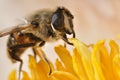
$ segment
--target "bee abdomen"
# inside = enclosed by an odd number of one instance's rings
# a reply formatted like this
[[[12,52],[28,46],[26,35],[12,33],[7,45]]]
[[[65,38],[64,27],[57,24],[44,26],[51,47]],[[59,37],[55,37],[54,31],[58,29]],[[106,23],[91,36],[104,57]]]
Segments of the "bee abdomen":
[[[12,60],[13,62],[13,60],[17,60],[20,59],[20,56],[27,48],[35,46],[35,45],[41,41],[42,41],[42,40],[31,34],[26,34],[28,33],[24,34],[20,32],[16,32],[11,34],[10,35],[7,43],[7,47],[8,53],[9,55]]]

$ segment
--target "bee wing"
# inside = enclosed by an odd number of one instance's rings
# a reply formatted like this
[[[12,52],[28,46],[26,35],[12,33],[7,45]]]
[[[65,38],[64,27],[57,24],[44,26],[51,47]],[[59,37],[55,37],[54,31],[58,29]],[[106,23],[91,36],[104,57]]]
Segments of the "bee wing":
[[[1,31],[0,32],[0,37],[2,37],[10,34],[16,32],[18,32],[25,29],[30,28],[31,25],[29,24],[24,24],[26,25],[21,25],[10,27],[12,28],[5,29]]]

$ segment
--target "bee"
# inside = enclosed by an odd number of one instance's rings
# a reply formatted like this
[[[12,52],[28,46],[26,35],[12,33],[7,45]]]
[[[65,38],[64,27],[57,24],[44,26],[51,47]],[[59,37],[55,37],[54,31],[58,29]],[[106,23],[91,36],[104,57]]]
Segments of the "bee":
[[[27,48],[32,47],[34,52],[34,46],[42,47],[47,42],[51,42],[56,41],[60,39],[61,39],[66,43],[72,45],[74,45],[68,41],[68,36],[66,35],[73,35],[73,38],[75,38],[75,34],[73,26],[73,19],[74,17],[69,10],[63,7],[59,7],[55,10],[51,10],[47,9],[40,10],[35,13],[29,16],[24,19],[28,22],[26,24],[18,25],[9,29],[4,30],[0,32],[0,37],[2,37],[8,35],[9,35],[8,41],[7,44],[7,50],[10,57],[12,61],[18,61],[20,62],[19,73],[19,80],[20,78],[20,74],[22,67],[23,61],[20,57],[24,52]],[[46,60],[48,63],[47,59]]]

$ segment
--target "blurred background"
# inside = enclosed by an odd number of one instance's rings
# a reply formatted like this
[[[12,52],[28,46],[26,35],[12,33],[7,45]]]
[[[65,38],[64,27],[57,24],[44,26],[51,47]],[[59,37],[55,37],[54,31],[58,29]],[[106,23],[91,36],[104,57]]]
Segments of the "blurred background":
[[[70,1],[66,0],[0,0],[0,31],[5,28],[9,28],[15,25],[19,24],[19,19],[22,18],[26,15],[32,13],[37,10],[45,8],[55,9],[59,6],[63,6],[67,8],[71,11],[74,16],[74,26],[76,34],[76,37],[80,40],[86,43],[86,44],[95,43],[99,40],[102,39],[107,39],[105,40],[113,39],[118,41],[120,40],[116,39],[117,36],[120,32],[120,0],[68,0]],[[20,68],[19,67],[19,63],[12,64],[12,63],[8,58],[6,50],[6,44],[8,36],[5,37],[1,38],[0,39],[0,78],[3,80],[7,80],[7,78],[11,70]],[[60,44],[57,42],[54,43],[49,43],[44,46],[44,49],[47,54],[48,57],[54,62],[56,55],[53,55],[54,51],[54,46]],[[23,60],[24,58],[24,62],[23,69],[26,69],[28,60],[27,58],[29,53],[31,53],[30,50],[26,50],[26,54],[25,53],[22,57]],[[60,40],[59,42],[61,42]],[[52,46],[50,45],[52,44]]]

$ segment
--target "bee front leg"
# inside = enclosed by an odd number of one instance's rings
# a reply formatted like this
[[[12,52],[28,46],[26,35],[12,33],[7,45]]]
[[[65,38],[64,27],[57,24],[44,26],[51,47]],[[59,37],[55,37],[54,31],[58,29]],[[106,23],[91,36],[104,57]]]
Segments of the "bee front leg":
[[[67,44],[72,45],[74,44],[69,42],[67,37],[65,33],[62,38]],[[66,47],[66,44],[65,45]]]

